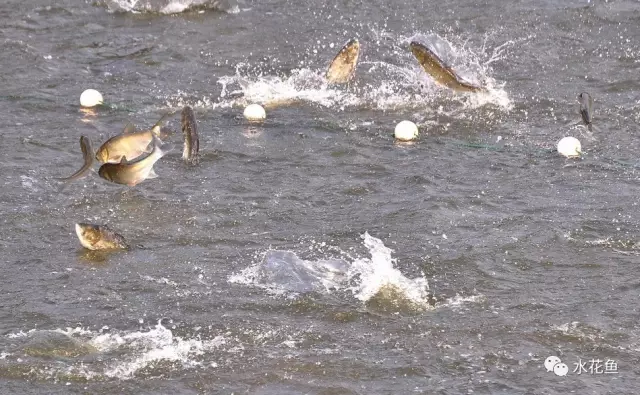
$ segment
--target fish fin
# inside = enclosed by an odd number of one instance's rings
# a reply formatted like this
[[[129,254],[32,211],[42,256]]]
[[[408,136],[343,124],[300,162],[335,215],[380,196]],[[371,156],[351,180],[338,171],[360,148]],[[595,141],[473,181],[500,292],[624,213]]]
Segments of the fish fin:
[[[95,153],[93,150],[90,139],[89,138],[85,136],[81,136],[80,140],[81,150],[83,154],[83,157],[85,165],[91,166],[93,163],[95,155]]]
[[[166,119],[175,114],[175,112],[169,112],[161,117],[152,127],[151,130],[154,135],[158,137],[160,137],[162,132],[162,125],[166,120]]]
[[[122,134],[133,133],[135,133],[137,130],[136,126],[133,124],[134,123],[128,122],[123,130]]]
[[[153,135],[153,145],[155,150],[156,148],[159,152],[159,157],[163,157],[166,154],[174,149],[174,147],[172,144],[166,143],[163,144],[162,142],[157,136]]]
[[[158,178],[157,172],[156,174],[153,167],[152,167],[149,172],[148,176],[145,178],[150,179]]]

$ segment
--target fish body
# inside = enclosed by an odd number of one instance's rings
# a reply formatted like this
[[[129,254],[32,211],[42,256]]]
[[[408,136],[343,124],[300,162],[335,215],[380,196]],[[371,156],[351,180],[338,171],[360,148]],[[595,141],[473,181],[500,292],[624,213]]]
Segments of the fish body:
[[[442,61],[434,52],[424,45],[414,41],[410,43],[411,51],[425,71],[438,83],[456,91],[461,92],[480,92],[485,90],[485,88],[465,81],[449,66]]]
[[[124,237],[114,231],[105,225],[97,225],[85,223],[76,223],[75,228],[77,236],[82,246],[90,250],[103,250],[124,249],[128,249],[129,246]]]
[[[329,66],[326,73],[326,79],[331,83],[347,83],[354,75],[358,60],[360,47],[358,39],[352,39],[345,44],[335,57]]]
[[[100,147],[96,153],[96,159],[103,163],[119,163],[124,159],[128,161],[132,161],[145,153],[149,153],[149,147],[154,137],[163,138],[163,134],[167,134],[166,129],[162,128],[162,123],[170,114],[165,114],[150,130],[136,131],[135,126],[129,122],[122,133],[109,139]]]
[[[593,118],[593,100],[589,93],[583,92],[578,95],[578,99],[580,104],[580,113],[585,124],[586,125],[591,125]]]
[[[154,164],[168,152],[173,148],[167,145],[162,148],[160,140],[154,136],[153,138],[154,148],[148,155],[144,157],[131,162],[127,162],[123,159],[120,163],[106,163],[101,166],[99,170],[99,176],[109,181],[116,183],[130,186],[134,186],[148,178],[156,178],[157,176],[153,168]]]
[[[192,107],[186,106],[181,113],[181,124],[184,137],[184,144],[182,157],[185,162],[192,165],[197,164],[199,159],[199,138],[195,116]]]
[[[83,166],[76,172],[72,175],[68,177],[64,178],[60,178],[59,180],[67,182],[73,181],[78,179],[84,177],[91,168],[93,164],[94,155],[91,143],[89,138],[85,136],[80,136],[80,145],[83,156],[84,162]]]

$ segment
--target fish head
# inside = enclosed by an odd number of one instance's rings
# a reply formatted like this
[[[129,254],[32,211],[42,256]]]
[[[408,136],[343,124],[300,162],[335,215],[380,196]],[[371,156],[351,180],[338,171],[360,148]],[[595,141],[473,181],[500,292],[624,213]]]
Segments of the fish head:
[[[359,41],[355,38],[348,41],[341,49],[332,61],[327,70],[326,75],[327,80],[332,83],[346,83],[353,77],[357,64],[360,47]]]
[[[589,93],[585,92],[583,92],[578,95],[578,99],[581,105],[585,107],[589,107],[593,105],[593,100]]]
[[[96,160],[103,163],[107,163],[109,158],[108,146],[104,145],[96,152]]]
[[[592,121],[593,103],[593,99],[587,92],[583,92],[578,95],[578,99],[580,106],[580,112],[585,124],[589,125]]]
[[[104,165],[100,167],[98,171],[99,176],[109,181],[113,181],[110,173],[108,169],[110,169]]]
[[[99,241],[101,237],[101,233],[98,226],[86,223],[75,223],[75,229],[77,236],[81,243],[84,247],[89,249],[93,249],[95,244]]]

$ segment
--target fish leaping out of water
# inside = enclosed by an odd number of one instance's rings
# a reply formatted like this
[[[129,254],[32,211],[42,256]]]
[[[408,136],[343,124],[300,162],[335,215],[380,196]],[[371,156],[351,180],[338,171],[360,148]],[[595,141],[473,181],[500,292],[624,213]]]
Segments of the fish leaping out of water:
[[[342,47],[329,66],[326,73],[326,79],[331,83],[346,83],[353,78],[357,64],[360,49],[360,45],[358,39],[351,39]]]
[[[76,234],[82,246],[90,250],[104,250],[129,249],[129,246],[124,237],[114,231],[105,225],[97,225],[86,223],[76,223],[75,226]]]
[[[410,43],[411,51],[425,71],[438,83],[458,92],[473,92],[473,93],[486,91],[486,88],[465,81],[449,66],[440,59],[433,51],[423,44],[414,41]]]

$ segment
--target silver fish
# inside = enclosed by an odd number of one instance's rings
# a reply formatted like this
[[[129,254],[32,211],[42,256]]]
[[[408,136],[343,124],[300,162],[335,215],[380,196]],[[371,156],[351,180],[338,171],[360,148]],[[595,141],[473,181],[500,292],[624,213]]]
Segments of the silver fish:
[[[82,151],[84,162],[83,166],[76,172],[72,175],[68,177],[64,178],[58,178],[58,180],[68,182],[76,180],[85,176],[92,166],[93,165],[94,155],[90,140],[87,136],[80,136],[80,146]]]
[[[109,181],[116,183],[130,186],[134,186],[146,179],[150,179],[158,177],[153,168],[154,164],[168,152],[173,148],[169,145],[162,146],[160,141],[157,137],[153,136],[154,149],[148,155],[140,159],[130,162],[124,161],[124,157],[120,163],[107,163],[102,165],[99,170],[99,176]]]
[[[410,47],[413,54],[426,72],[433,77],[435,81],[455,91],[464,92],[477,92],[484,91],[485,88],[470,83],[463,80],[451,67],[446,64],[432,51],[424,45],[414,41],[410,43]]]
[[[86,223],[76,223],[75,226],[76,234],[82,246],[90,250],[101,250],[124,249],[129,249],[129,246],[124,237],[114,231],[105,225],[97,225]]]
[[[354,75],[358,60],[360,47],[358,39],[352,39],[345,44],[335,57],[329,66],[326,73],[326,79],[331,83],[347,83]]]
[[[169,113],[160,118],[150,130],[137,131],[134,125],[130,123],[126,125],[122,133],[109,139],[100,147],[96,153],[96,159],[103,163],[120,163],[123,158],[129,161],[133,160],[145,153],[149,152],[149,147],[154,137],[163,138],[163,133],[166,133],[167,129],[163,128],[162,125],[166,118],[174,114]]]
[[[578,95],[578,99],[580,104],[580,113],[584,122],[587,126],[591,125],[593,118],[593,100],[589,93],[583,92]]]
[[[199,159],[199,138],[195,116],[191,107],[187,106],[182,110],[181,117],[181,124],[184,137],[184,144],[182,157],[185,162],[192,165],[197,164]]]

